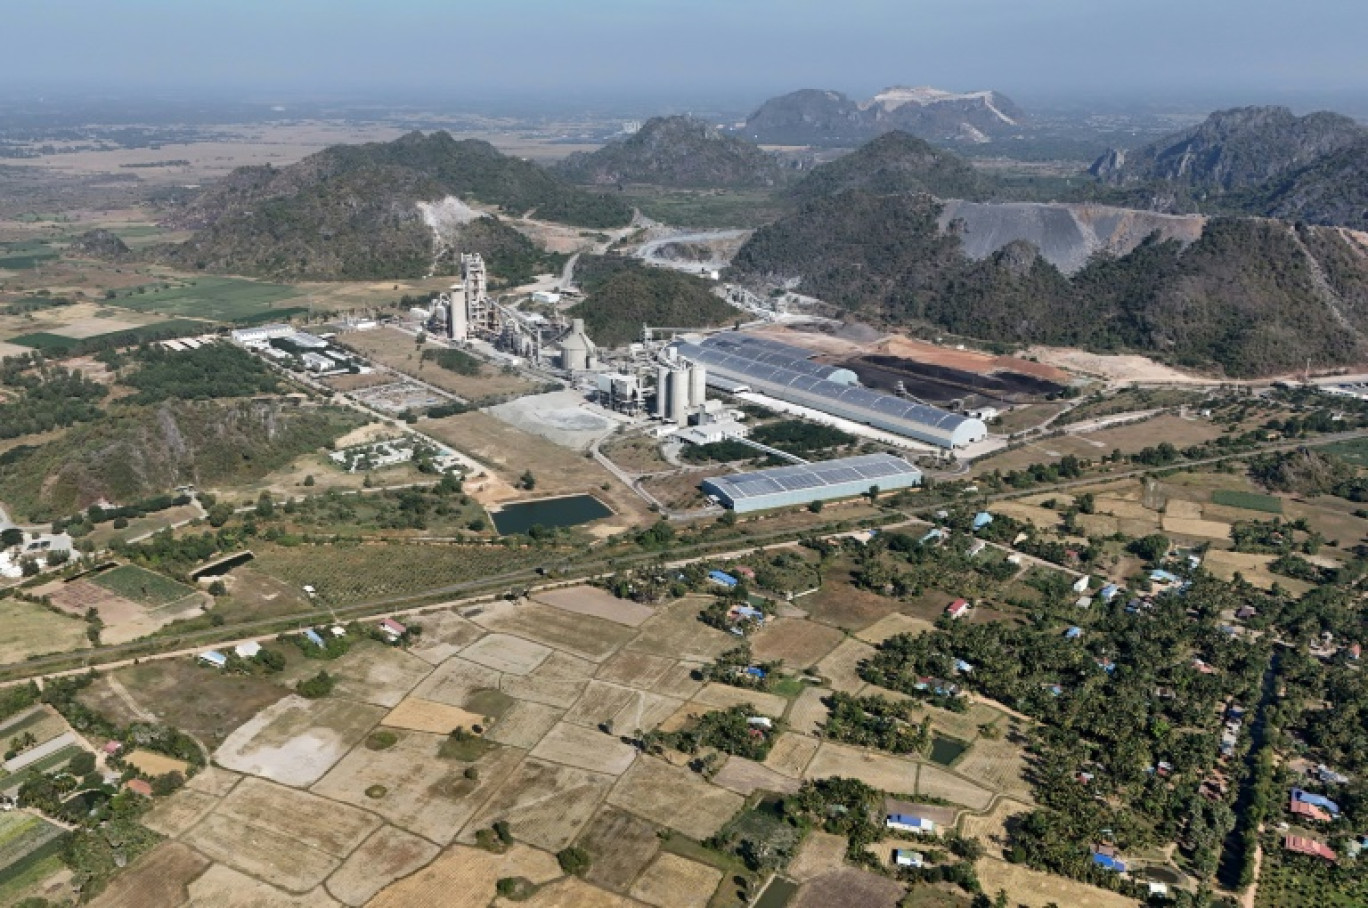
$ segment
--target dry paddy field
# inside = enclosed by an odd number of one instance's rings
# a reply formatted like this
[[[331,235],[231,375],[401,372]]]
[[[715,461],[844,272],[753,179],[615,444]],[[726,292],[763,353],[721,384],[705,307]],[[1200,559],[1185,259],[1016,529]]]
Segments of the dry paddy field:
[[[101,895],[90,903],[95,908],[145,908],[149,906],[183,905],[189,898],[189,884],[209,868],[211,861],[187,846],[176,842],[166,842],[149,852],[124,873],[118,876]]]
[[[798,779],[780,772],[766,764],[759,763],[739,757],[731,756],[727,760],[722,769],[715,774],[712,780],[718,786],[745,796],[749,796],[760,790],[789,794],[798,792],[801,784]]]
[[[614,784],[614,776],[548,762],[530,757],[525,759],[489,799],[460,836],[462,842],[473,842],[475,832],[501,820],[508,822],[515,838],[554,852],[561,850],[572,842],[591,818]]]
[[[419,906],[442,906],[446,908],[488,908],[498,878],[523,877],[536,884],[546,883],[563,875],[554,855],[522,845],[515,845],[503,854],[496,854],[476,848],[453,846],[419,872],[384,889],[370,903],[371,908],[415,908]]]
[[[186,787],[166,798],[156,801],[154,807],[143,819],[144,825],[156,832],[171,837],[177,837],[191,829],[205,816],[218,805],[221,798]]]
[[[859,663],[875,654],[875,648],[857,639],[849,638],[840,643],[827,657],[817,664],[821,677],[828,679],[832,688],[838,691],[855,694],[868,685],[859,676],[857,670]]]
[[[362,844],[327,881],[326,889],[342,903],[357,908],[364,905],[382,889],[397,880],[408,876],[430,863],[439,854],[439,848],[428,841],[389,826],[381,828]]]
[[[821,701],[830,694],[827,689],[810,687],[805,689],[793,703],[789,711],[788,720],[793,731],[803,735],[810,735],[817,732],[828,716],[828,709]]]
[[[707,597],[690,596],[655,610],[656,614],[642,625],[638,636],[628,644],[628,649],[672,658],[710,661],[736,645],[734,636],[704,625],[699,619],[700,610],[712,599]]]
[[[1027,805],[1007,798],[1002,798],[995,803],[990,811],[984,814],[968,813],[962,814],[959,831],[966,837],[977,837],[987,845],[990,854],[996,853],[999,857],[1008,843],[1007,826],[1016,817],[1026,814],[1030,809]]]
[[[536,641],[595,662],[601,662],[635,636],[636,632],[633,628],[614,621],[540,604],[536,602],[526,602],[513,609],[480,616],[473,620],[488,630],[517,635],[521,638]],[[466,658],[472,658],[467,650]]]
[[[741,796],[712,786],[687,769],[669,765],[657,759],[642,757],[621,778],[609,797],[609,803],[660,825],[667,826],[701,841],[712,835],[742,807],[744,800]]]
[[[934,628],[934,623],[926,620],[895,612],[889,614],[855,634],[858,639],[870,644],[876,645],[898,634],[918,635]]]
[[[1135,908],[1139,903],[1134,899],[1068,879],[1028,868],[1024,866],[984,857],[974,865],[985,892],[995,892],[1002,889],[1010,893],[1014,901],[1029,908],[1042,908],[1050,904],[1067,905],[1073,908]]]
[[[955,766],[955,773],[982,783],[984,787],[1026,800],[1031,798],[1031,786],[1025,777],[1027,764],[1021,747],[1003,738],[993,740],[978,738]]]
[[[755,659],[761,662],[781,660],[786,668],[793,670],[801,670],[816,664],[841,642],[843,635],[838,629],[808,621],[791,618],[780,618],[766,624],[761,631],[750,638]]]
[[[820,745],[815,739],[791,732],[786,732],[781,734],[772,747],[765,761],[765,765],[779,774],[793,778],[800,778]]]
[[[916,791],[921,796],[941,799],[977,810],[986,809],[992,801],[993,793],[956,773],[931,763],[923,763],[920,768]]]
[[[381,823],[373,814],[341,805],[328,799],[256,779],[247,779],[237,786],[214,811],[185,836],[185,841],[210,858],[289,892],[304,893],[323,882]]]
[[[888,878],[865,871],[844,867],[810,879],[801,886],[797,895],[789,904],[788,908],[894,908],[905,891],[903,884]]]
[[[444,735],[457,728],[469,729],[484,722],[483,716],[458,707],[417,698],[407,698],[399,703],[382,721],[383,726]]]
[[[684,858],[674,854],[665,853],[658,856],[655,861],[636,882],[630,893],[633,897],[659,908],[706,908],[723,875],[720,870]]]
[[[577,586],[563,589],[540,592],[533,597],[537,602],[572,613],[594,617],[631,627],[638,627],[653,615],[655,610],[648,606],[615,597],[603,590],[589,586]]]
[[[472,764],[439,758],[438,749],[445,736],[402,731],[395,746],[375,752],[363,746],[356,748],[311,789],[316,794],[381,815],[393,825],[440,844],[449,843],[495,789],[514,771],[525,752],[500,746],[489,750]],[[473,765],[479,778],[467,779],[466,770]]]
[[[335,908],[339,903],[320,886],[302,895],[290,895],[223,864],[215,864],[189,886],[190,905],[220,908],[318,908]]]
[[[807,778],[847,777],[860,779],[873,787],[892,794],[915,794],[918,790],[918,764],[912,761],[823,741],[804,773]]]
[[[384,707],[394,707],[433,670],[429,663],[400,649],[366,641],[330,664],[327,671],[337,679],[336,695]]]
[[[586,877],[590,882],[613,891],[626,892],[660,850],[659,827],[629,813],[610,806],[601,810],[588,825],[578,840],[578,844],[596,856]]]

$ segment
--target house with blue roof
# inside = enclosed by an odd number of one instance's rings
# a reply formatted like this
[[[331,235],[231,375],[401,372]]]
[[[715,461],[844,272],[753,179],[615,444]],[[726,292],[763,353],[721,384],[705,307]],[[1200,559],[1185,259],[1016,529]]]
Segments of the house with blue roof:
[[[198,654],[197,659],[213,667],[220,668],[224,668],[227,663],[227,657],[223,654],[214,650],[209,650]]]
[[[1295,788],[1291,791],[1293,800],[1321,807],[1337,817],[1341,811],[1337,803],[1321,795]]]
[[[305,630],[303,635],[312,643],[321,648],[325,648],[325,643],[321,636],[314,630],[311,628]]]
[[[1121,873],[1126,872],[1126,864],[1121,860],[1113,856],[1098,852],[1092,853],[1092,862],[1097,866],[1104,870]]]
[[[1082,628],[1077,626],[1071,626],[1066,630],[1065,635],[1066,638],[1071,640],[1078,639],[1082,636],[1083,632]]]
[[[1109,583],[1102,588],[1099,594],[1104,601],[1110,602],[1120,591],[1120,587],[1116,584]]]
[[[1150,581],[1158,583],[1177,583],[1179,578],[1167,570],[1157,569],[1150,572]]]
[[[888,829],[900,832],[906,832],[916,834],[924,834],[935,833],[935,822],[927,818],[894,813],[886,816],[885,824]]]
[[[976,531],[985,527],[992,523],[993,517],[988,511],[982,511],[975,515],[972,524],[972,528]]]
[[[737,586],[738,582],[737,578],[719,570],[710,570],[708,574],[708,579],[713,582],[729,588],[733,588]]]
[[[939,527],[930,530],[918,541],[923,544],[945,538],[945,532]]]
[[[964,660],[958,658],[954,660],[954,667],[956,672],[962,674],[968,674],[973,672],[973,666]]]

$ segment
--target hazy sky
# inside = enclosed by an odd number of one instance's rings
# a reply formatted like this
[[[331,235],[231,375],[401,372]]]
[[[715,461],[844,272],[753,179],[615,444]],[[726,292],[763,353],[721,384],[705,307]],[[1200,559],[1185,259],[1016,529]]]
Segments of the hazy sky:
[[[651,96],[743,101],[802,87],[831,87],[862,97],[888,84],[928,84],[957,89],[994,88],[1024,97],[1119,94],[1169,99],[1191,95],[1253,100],[1289,93],[1368,93],[1368,3],[1359,0],[734,0],[103,0],[34,0],[10,4],[4,15],[5,48],[0,57],[0,82],[37,87],[243,91],[283,95],[423,92],[453,98]]]

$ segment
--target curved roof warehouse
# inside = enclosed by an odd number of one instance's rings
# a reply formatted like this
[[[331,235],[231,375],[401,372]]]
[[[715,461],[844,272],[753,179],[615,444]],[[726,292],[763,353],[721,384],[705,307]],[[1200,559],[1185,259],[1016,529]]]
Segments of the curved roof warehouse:
[[[715,335],[698,344],[679,342],[674,345],[681,357],[705,364],[708,384],[730,393],[747,390],[944,448],[961,448],[988,436],[984,421],[861,387],[853,371],[810,361],[813,354],[801,348],[743,334],[730,333]]]

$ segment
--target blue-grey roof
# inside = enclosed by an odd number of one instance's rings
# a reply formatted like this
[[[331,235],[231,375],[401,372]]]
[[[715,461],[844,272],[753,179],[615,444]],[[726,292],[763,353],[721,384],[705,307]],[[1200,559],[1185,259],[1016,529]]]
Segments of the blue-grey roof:
[[[890,454],[880,453],[800,465],[778,467],[711,478],[705,481],[735,501],[779,493],[821,488],[851,482],[878,484],[880,480],[895,476],[920,476],[922,472],[904,459]]]
[[[849,371],[808,361],[808,352],[775,342],[740,334],[713,335],[701,344],[680,342],[675,345],[679,355],[708,366],[708,382],[720,386],[719,378],[734,387],[739,381],[749,384],[753,390],[783,398],[790,392],[825,401],[846,410],[867,414],[875,420],[906,424],[938,437],[949,439],[961,425],[979,420],[834,379]]]

